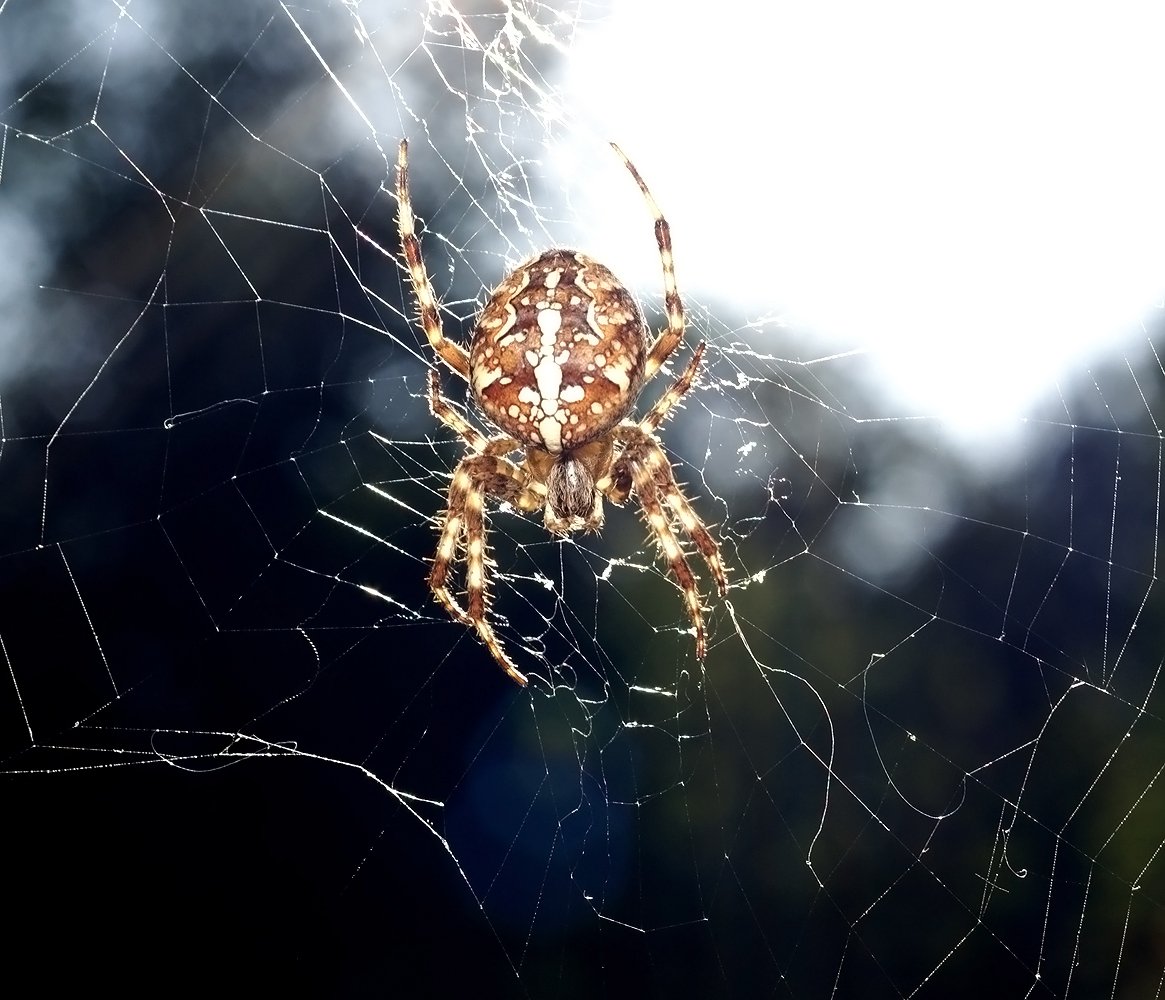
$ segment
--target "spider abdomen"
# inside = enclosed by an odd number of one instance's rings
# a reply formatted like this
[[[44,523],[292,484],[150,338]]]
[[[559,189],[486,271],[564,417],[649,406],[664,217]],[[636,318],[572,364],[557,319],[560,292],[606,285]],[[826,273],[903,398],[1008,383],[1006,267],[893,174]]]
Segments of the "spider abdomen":
[[[648,345],[645,323],[634,298],[608,268],[579,252],[552,248],[518,267],[501,282],[479,315],[470,344],[469,363],[472,390],[487,417],[503,431],[524,442],[555,454],[578,447],[610,431],[632,408],[644,381]]]

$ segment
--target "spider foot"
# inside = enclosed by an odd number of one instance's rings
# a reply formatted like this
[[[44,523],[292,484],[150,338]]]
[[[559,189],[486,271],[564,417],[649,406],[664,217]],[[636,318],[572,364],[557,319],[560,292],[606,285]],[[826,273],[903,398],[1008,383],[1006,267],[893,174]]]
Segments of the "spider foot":
[[[510,678],[523,687],[527,685],[528,681],[504,651],[488,622],[483,619],[472,621],[478,634],[497,662]]]
[[[432,590],[435,599],[453,619],[464,625],[474,627],[491,654],[508,676],[521,686],[526,686],[528,682],[526,678],[507,655],[488,622],[483,618],[475,617],[464,609],[443,585],[433,585]]]
[[[685,600],[695,635],[696,657],[702,662],[705,658],[707,645],[706,632],[701,608],[698,596],[694,591],[685,591]]]
[[[474,624],[473,620],[444,586],[436,585],[431,585],[435,600],[443,607],[450,616],[460,623],[466,625]]]
[[[718,554],[718,550],[715,550],[711,553],[702,553],[715,581],[719,596],[722,598],[726,595],[728,588],[727,574],[726,569]]]

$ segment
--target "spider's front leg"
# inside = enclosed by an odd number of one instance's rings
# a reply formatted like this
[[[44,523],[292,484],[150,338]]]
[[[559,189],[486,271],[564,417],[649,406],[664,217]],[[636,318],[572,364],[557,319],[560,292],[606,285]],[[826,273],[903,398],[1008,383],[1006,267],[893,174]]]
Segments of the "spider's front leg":
[[[628,421],[618,427],[614,435],[625,447],[610,473],[610,492],[622,500],[633,491],[665,559],[683,594],[687,611],[695,632],[697,658],[703,661],[706,651],[706,635],[696,578],[676,537],[667,508],[678,519],[706,562],[721,597],[727,592],[727,579],[716,541],[695,512],[675,481],[671,466],[654,436],[638,425]]]
[[[473,452],[461,461],[455,470],[448,494],[444,519],[428,582],[435,597],[452,617],[464,624],[473,625],[495,659],[512,679],[523,686],[528,682],[506,654],[486,618],[488,600],[486,578],[487,559],[484,505],[486,496],[496,496],[527,512],[537,510],[545,500],[537,484],[531,483],[528,473],[504,456],[521,447],[514,439],[504,436],[487,437],[470,424],[441,394],[439,374],[433,369],[428,378],[429,403],[433,415],[458,435]],[[466,585],[467,609],[463,609],[448,589],[448,578],[463,534],[466,541]]]
[[[683,339],[685,327],[685,314],[676,280],[670,231],[670,227],[663,214],[639,172],[619,146],[611,142],[612,147],[631,174],[642,194],[653,217],[655,234],[663,273],[665,310],[667,317],[667,326],[655,339],[648,352],[645,375],[648,380],[653,377]]]
[[[523,488],[509,475],[507,459],[486,455],[472,455],[460,461],[449,488],[449,504],[428,579],[433,595],[452,617],[474,627],[501,668],[519,684],[525,685],[525,677],[506,653],[486,618],[487,593],[486,588],[486,536],[485,497],[487,493],[516,496]],[[466,606],[464,611],[449,590],[449,572],[457,555],[457,544],[464,532],[465,538],[465,586]]]
[[[398,151],[397,171],[398,231],[420,315],[421,323],[429,343],[446,364],[461,377],[468,380],[469,373],[468,355],[462,346],[445,338],[437,303],[421,252],[420,244],[415,232],[415,221],[412,210],[408,178],[408,143],[402,139]]]
[[[521,509],[529,509],[540,501],[537,494],[525,485],[523,472],[504,457],[487,454],[474,454],[463,459],[456,469],[449,489],[446,513],[428,581],[435,597],[453,618],[465,624],[471,624],[501,667],[517,683],[525,685],[528,681],[505,652],[487,619],[488,601],[486,570],[488,564],[484,502],[486,496],[499,496]],[[466,608],[462,608],[449,590],[448,579],[462,534],[466,545]]]

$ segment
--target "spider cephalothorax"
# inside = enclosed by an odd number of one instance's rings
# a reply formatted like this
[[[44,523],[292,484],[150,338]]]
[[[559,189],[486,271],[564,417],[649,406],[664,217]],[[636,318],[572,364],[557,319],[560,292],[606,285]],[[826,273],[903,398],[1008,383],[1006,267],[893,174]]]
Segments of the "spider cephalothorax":
[[[516,268],[498,286],[476,320],[468,351],[444,337],[437,305],[420,252],[409,198],[406,141],[400,143],[397,181],[400,235],[427,340],[450,369],[469,381],[474,399],[501,434],[486,438],[442,397],[436,370],[430,372],[429,395],[432,413],[460,436],[470,451],[455,470],[429,583],[438,601],[457,619],[475,627],[497,661],[517,683],[527,681],[505,653],[486,618],[484,497],[495,496],[526,512],[543,509],[546,528],[554,534],[597,530],[603,524],[603,496],[619,505],[633,493],[682,590],[695,633],[697,657],[705,657],[706,636],[696,581],[672,526],[677,519],[705,559],[722,596],[727,582],[716,542],[680,490],[654,433],[693,382],[705,347],[700,343],[685,371],[641,421],[626,420],[645,382],[655,375],[684,337],[684,313],[674,277],[669,228],[638,172],[617,146],[612,145],[637,183],[655,218],[655,232],[664,274],[667,327],[652,341],[634,298],[608,268],[577,251],[552,248]],[[448,576],[463,534],[466,548],[466,609],[449,592]],[[526,454],[520,466],[505,456],[521,451]]]

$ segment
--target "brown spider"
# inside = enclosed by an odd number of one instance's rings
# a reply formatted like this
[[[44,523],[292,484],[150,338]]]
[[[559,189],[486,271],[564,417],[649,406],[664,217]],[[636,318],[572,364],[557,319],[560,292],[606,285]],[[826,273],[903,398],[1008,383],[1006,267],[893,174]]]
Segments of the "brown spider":
[[[706,346],[701,341],[686,369],[641,421],[626,419],[646,381],[654,376],[683,339],[685,317],[674,274],[669,226],[635,167],[615,144],[611,144],[638,185],[655,220],[655,233],[663,270],[667,327],[649,343],[647,326],[634,299],[608,268],[577,251],[553,248],[518,266],[502,281],[476,319],[468,350],[444,336],[438,306],[421,256],[408,189],[407,142],[401,140],[397,168],[400,237],[426,338],[443,362],[466,381],[486,418],[502,432],[488,438],[461,416],[442,395],[437,370],[429,372],[429,401],[433,415],[462,438],[469,450],[453,474],[439,540],[428,582],[436,598],[456,620],[472,625],[499,664],[520,685],[527,680],[506,654],[487,620],[485,498],[493,495],[528,513],[543,509],[546,528],[555,535],[598,530],[603,524],[603,496],[618,505],[633,493],[683,593],[695,634],[697,658],[705,657],[706,637],[696,580],[672,527],[676,518],[706,561],[722,597],[728,585],[716,542],[679,488],[655,432],[691,386]],[[465,537],[467,610],[449,592],[448,577],[463,533]],[[526,453],[520,465],[505,456],[520,451]]]

